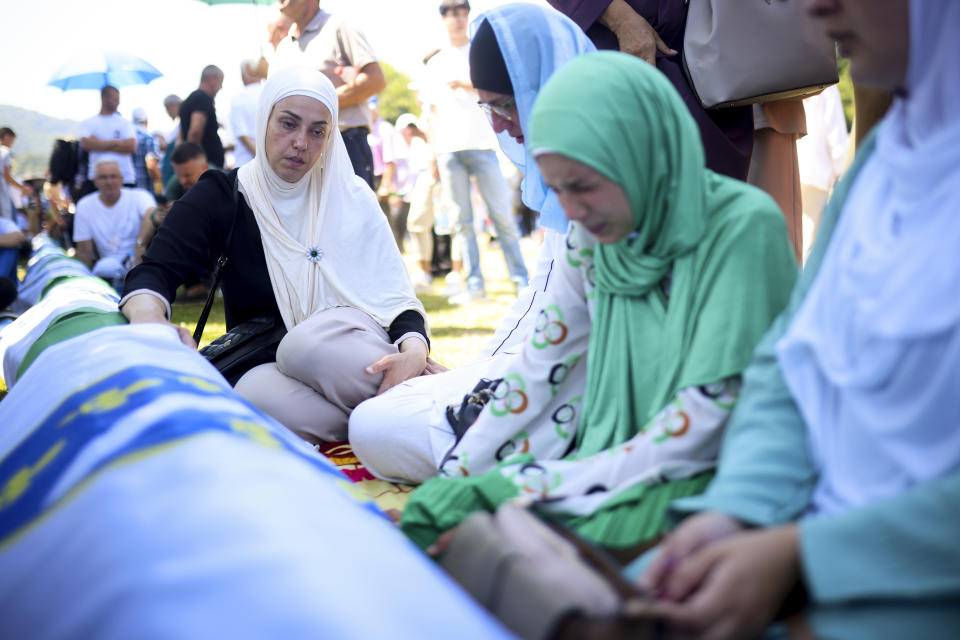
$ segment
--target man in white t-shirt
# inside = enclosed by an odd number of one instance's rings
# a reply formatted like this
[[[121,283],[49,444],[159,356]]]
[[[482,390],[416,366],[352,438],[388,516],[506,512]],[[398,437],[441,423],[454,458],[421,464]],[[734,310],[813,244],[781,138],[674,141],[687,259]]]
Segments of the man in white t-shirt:
[[[252,160],[255,154],[256,118],[263,77],[256,61],[246,60],[241,64],[241,75],[244,86],[242,90],[232,98],[230,112],[230,127],[236,142],[234,153],[234,165],[237,169]]]
[[[297,37],[282,39],[270,64],[271,72],[290,65],[305,65],[319,70],[329,77],[337,91],[339,106],[339,128],[356,174],[362,178],[373,188],[373,160],[367,136],[370,132],[371,119],[366,100],[386,88],[386,79],[371,46],[363,34],[339,18],[319,8],[319,0],[280,0],[280,12],[295,22]]]
[[[80,146],[89,153],[87,179],[78,194],[81,198],[96,188],[93,182],[95,165],[103,161],[114,161],[121,171],[123,185],[134,186],[136,180],[133,159],[137,144],[134,126],[117,112],[120,100],[119,89],[109,85],[101,88],[101,110],[97,115],[82,122],[79,129]]]
[[[1,127],[0,132],[0,218],[4,218],[12,221],[16,221],[16,213],[9,187],[16,187],[21,193],[32,193],[33,189],[27,184],[16,179],[12,173],[12,154],[11,149],[16,138],[15,132],[10,127]]]
[[[474,224],[470,193],[470,177],[474,177],[494,225],[511,279],[519,291],[528,284],[528,275],[520,249],[518,227],[512,216],[509,189],[500,171],[496,153],[497,141],[491,127],[477,103],[478,96],[470,81],[468,24],[470,7],[467,0],[443,0],[439,9],[451,43],[429,59],[425,69],[425,86],[420,96],[423,102],[431,105],[433,115],[429,135],[436,157],[444,199],[456,218],[456,234],[467,275],[467,291],[450,299],[455,304],[485,298],[485,288]]]
[[[142,219],[156,204],[154,198],[144,190],[124,188],[122,174],[118,163],[108,160],[98,162],[94,167],[94,181],[97,191],[82,198],[76,205],[73,237],[76,244],[76,257],[89,267],[97,275],[115,284],[122,279],[130,265]]]

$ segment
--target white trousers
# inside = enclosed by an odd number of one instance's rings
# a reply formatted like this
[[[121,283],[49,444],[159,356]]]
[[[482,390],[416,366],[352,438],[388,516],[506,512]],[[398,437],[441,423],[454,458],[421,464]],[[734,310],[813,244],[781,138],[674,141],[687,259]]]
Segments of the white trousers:
[[[443,373],[413,378],[381,395],[365,401],[352,412],[349,421],[349,439],[356,456],[375,476],[393,482],[418,484],[438,474],[439,463],[454,444],[454,434],[446,418],[446,407],[452,404],[459,406],[465,394],[469,393],[479,380],[500,367],[506,360],[517,357],[511,353],[477,361]]]

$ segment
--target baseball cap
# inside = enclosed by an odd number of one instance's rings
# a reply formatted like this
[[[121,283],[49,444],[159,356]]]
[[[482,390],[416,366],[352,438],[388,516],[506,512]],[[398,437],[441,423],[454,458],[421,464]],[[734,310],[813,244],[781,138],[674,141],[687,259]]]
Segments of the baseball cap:
[[[410,125],[416,126],[418,121],[417,117],[410,113],[405,113],[397,118],[395,125],[395,129],[400,130]]]
[[[146,111],[142,108],[135,108],[132,113],[132,121],[139,124],[148,122]]]
[[[447,10],[459,8],[464,8],[470,11],[470,6],[468,0],[442,0],[439,6],[439,9],[441,16],[445,15]]]

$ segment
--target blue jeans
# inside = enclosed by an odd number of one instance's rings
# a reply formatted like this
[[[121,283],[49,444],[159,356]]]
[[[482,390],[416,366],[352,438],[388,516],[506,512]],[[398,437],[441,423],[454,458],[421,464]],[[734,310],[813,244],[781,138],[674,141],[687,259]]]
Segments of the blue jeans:
[[[340,132],[356,175],[360,176],[373,190],[373,156],[367,140],[368,129],[364,127],[354,127]]]
[[[437,158],[441,184],[444,190],[444,196],[451,209],[451,218],[456,218],[455,230],[457,241],[461,243],[461,254],[467,274],[467,285],[470,290],[483,291],[485,286],[480,264],[480,255],[473,222],[473,212],[470,196],[470,177],[474,176],[496,230],[497,236],[511,279],[521,288],[527,285],[528,275],[519,246],[519,235],[517,225],[511,214],[510,196],[508,187],[501,173],[495,152],[491,150],[464,150],[438,154]]]
[[[17,265],[19,250],[16,248],[2,248],[0,251],[0,277],[5,277],[17,281]]]

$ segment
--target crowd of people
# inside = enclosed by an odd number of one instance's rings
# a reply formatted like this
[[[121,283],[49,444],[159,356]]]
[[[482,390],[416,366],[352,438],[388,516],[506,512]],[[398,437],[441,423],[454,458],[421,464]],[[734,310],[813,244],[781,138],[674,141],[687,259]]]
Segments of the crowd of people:
[[[241,399],[310,444],[348,441],[360,462],[378,479],[416,486],[402,512],[390,513],[400,531],[430,555],[443,557],[472,515],[520,501],[594,545],[633,553],[622,572],[645,597],[630,610],[670,637],[717,639],[770,636],[850,638],[952,637],[960,615],[960,553],[956,552],[960,401],[953,392],[960,324],[957,209],[960,203],[957,41],[960,5],[942,0],[803,0],[806,21],[840,46],[859,94],[889,99],[885,115],[871,123],[869,98],[859,102],[855,154],[847,168],[847,130],[835,87],[806,99],[719,109],[702,108],[681,64],[687,3],[626,0],[505,4],[470,18],[469,0],[442,0],[438,8],[450,42],[425,58],[419,93],[424,115],[402,114],[393,125],[379,120],[375,96],[386,84],[373,47],[361,32],[310,0],[284,0],[273,55],[242,64],[245,88],[231,106],[235,167],[227,167],[214,104],[224,73],[210,65],[186,101],[170,100],[180,124],[165,149],[118,114],[119,92],[104,86],[100,113],[83,124],[79,146],[87,152],[72,230],[77,258],[120,293],[116,309],[137,330],[160,325],[191,349],[197,347],[188,330],[169,321],[180,289],[204,298],[218,272],[228,330],[258,319],[282,329],[231,385]],[[449,371],[432,356],[428,315],[417,295],[430,290],[436,230],[448,216],[457,245],[452,257],[464,287],[451,301],[466,304],[486,298],[474,217],[473,187],[483,201],[518,296],[486,348],[470,363]],[[543,243],[535,268],[528,273],[498,152],[517,168],[523,204],[538,213]],[[0,219],[0,276],[16,280],[16,258],[2,252],[25,241],[21,231]],[[409,275],[401,254],[409,233],[416,251],[417,271]],[[7,158],[15,133],[2,128],[0,138]],[[158,205],[166,157],[172,172]],[[4,168],[4,184],[29,191]]]

